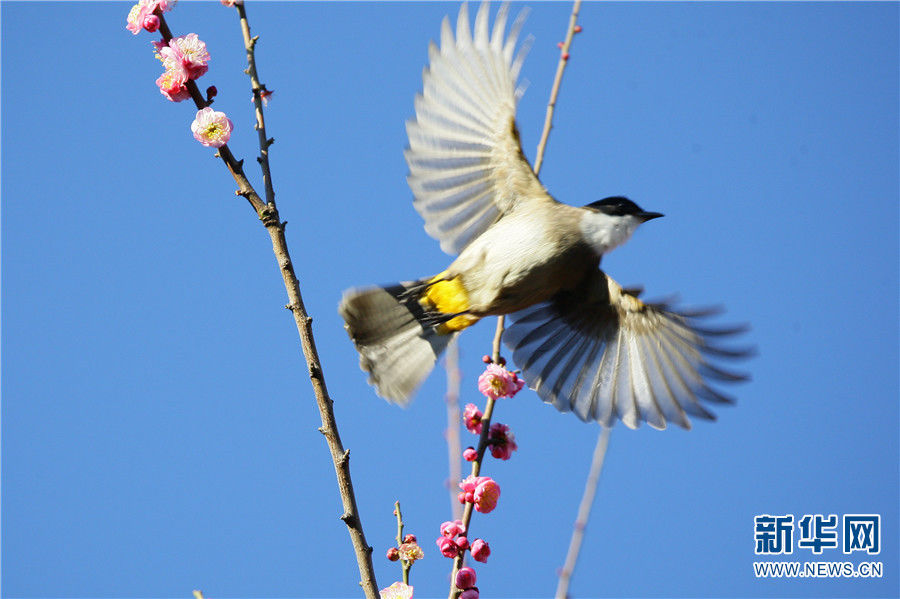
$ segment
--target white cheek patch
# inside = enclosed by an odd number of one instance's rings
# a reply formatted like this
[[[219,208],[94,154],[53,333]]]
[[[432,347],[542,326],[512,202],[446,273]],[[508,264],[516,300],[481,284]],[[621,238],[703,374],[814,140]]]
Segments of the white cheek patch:
[[[626,242],[631,236],[639,223],[637,219],[631,216],[621,217],[612,217],[600,212],[589,211],[581,218],[580,228],[585,240],[599,256]]]

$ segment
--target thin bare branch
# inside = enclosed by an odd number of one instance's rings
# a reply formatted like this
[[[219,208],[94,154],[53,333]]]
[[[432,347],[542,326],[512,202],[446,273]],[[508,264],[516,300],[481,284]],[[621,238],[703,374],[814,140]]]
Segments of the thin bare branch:
[[[535,163],[533,169],[536,175],[540,172],[543,162],[546,146],[552,126],[552,121],[564,71],[569,59],[572,42],[576,31],[578,14],[580,10],[581,0],[575,0],[573,6],[566,37],[561,48],[560,58],[557,68],[546,113],[544,126],[541,138],[538,145]]]
[[[262,95],[266,87],[260,84],[255,59],[255,48],[258,37],[251,39],[249,23],[246,14],[244,3],[240,2],[235,5],[239,14],[241,27],[247,58],[248,66],[247,73],[250,78],[254,104],[260,153],[259,161],[263,175],[264,187],[267,205],[274,206],[274,191],[268,159],[268,149],[271,143],[266,134]]]
[[[462,507],[457,498],[456,482],[461,479],[461,453],[459,396],[461,377],[459,366],[459,348],[457,338],[453,338],[446,349],[445,365],[447,380],[446,406],[447,410],[447,424],[446,437],[448,450],[449,477],[447,483],[450,497],[452,520],[462,519]]]
[[[566,599],[571,578],[576,565],[584,534],[592,507],[600,475],[602,470],[609,441],[611,429],[604,426],[598,436],[589,473],[575,523],[564,566],[561,571],[555,597],[557,599]]]

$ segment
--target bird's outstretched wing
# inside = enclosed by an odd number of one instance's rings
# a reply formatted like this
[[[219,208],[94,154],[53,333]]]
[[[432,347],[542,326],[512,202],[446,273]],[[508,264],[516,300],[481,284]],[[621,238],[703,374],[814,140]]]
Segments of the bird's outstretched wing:
[[[711,387],[707,379],[726,381],[746,380],[746,375],[726,371],[710,363],[709,358],[742,358],[753,352],[749,349],[728,349],[716,346],[711,339],[741,333],[745,327],[715,329],[698,326],[698,320],[717,311],[676,312],[664,304],[645,303],[627,292],[603,272],[598,270],[577,289],[560,293],[552,301],[535,305],[511,315],[513,323],[505,332],[504,342],[512,350],[514,363],[522,370],[524,380],[541,398],[561,411],[572,411],[583,420],[595,420],[609,427],[619,418],[630,428],[635,428],[643,421],[658,429],[665,428],[668,421],[690,429],[689,415],[710,419],[715,416],[699,402],[732,403],[731,399]]]
[[[410,170],[408,181],[415,197],[414,206],[424,219],[426,231],[440,242],[442,250],[450,254],[458,253],[523,198],[551,201],[529,165],[522,151],[515,121],[516,103],[520,93],[516,84],[525,53],[523,47],[514,55],[517,37],[523,20],[521,14],[504,41],[508,5],[501,6],[489,35],[487,2],[481,5],[475,19],[474,36],[471,32],[466,4],[460,9],[455,37],[446,16],[442,24],[440,48],[432,42],[429,48],[429,66],[423,72],[423,92],[415,98],[416,118],[407,123],[409,146],[405,154]]]

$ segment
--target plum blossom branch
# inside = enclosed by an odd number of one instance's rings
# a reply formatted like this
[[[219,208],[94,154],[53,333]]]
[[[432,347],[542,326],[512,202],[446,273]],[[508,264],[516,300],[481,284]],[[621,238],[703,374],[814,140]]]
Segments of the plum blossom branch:
[[[398,547],[402,546],[403,542],[403,528],[404,528],[399,501],[396,501],[394,511],[397,521],[397,534],[396,538]],[[409,575],[410,563],[406,560],[402,560],[401,564],[402,572],[402,583],[409,585]],[[398,548],[398,555],[400,553]]]
[[[251,205],[257,213],[261,220],[266,211],[266,204],[259,196],[246,176],[243,171],[243,162],[236,159],[226,144],[222,144],[217,150],[217,154],[225,164],[236,183],[238,187],[236,194],[245,198]],[[202,95],[195,81],[189,79],[184,84],[190,97],[194,102],[199,111],[206,108],[211,102]],[[165,43],[169,44],[174,38],[161,11],[158,7],[154,13],[159,19],[158,29]]]
[[[174,0],[140,0],[128,16],[128,29],[136,34],[142,29],[160,32],[164,42],[155,44],[169,74],[158,82],[161,90],[170,100],[178,101],[189,96],[200,111],[192,129],[200,142],[219,148],[216,155],[222,159],[238,186],[237,194],[248,200],[269,234],[289,300],[287,307],[293,314],[322,422],[319,431],[324,435],[332,457],[344,510],[340,518],[347,526],[356,555],[361,578],[360,583],[368,599],[379,599],[371,555],[372,549],[366,542],[359,515],[349,471],[349,452],[342,445],[312,331],[312,319],[306,311],[285,238],[285,223],[281,221],[275,202],[268,162],[268,148],[273,140],[266,138],[261,101],[269,94],[259,83],[256,69],[254,48],[256,40],[249,37],[249,27],[243,2],[232,3],[238,8],[249,64],[247,72],[251,76],[261,154],[259,159],[263,172],[266,194],[264,203],[243,172],[243,161],[236,160],[227,145],[232,124],[223,113],[208,112],[215,88],[208,89],[207,97],[203,96],[194,80],[205,72],[205,62],[209,57],[204,44],[190,37],[174,38],[162,14],[174,7]],[[203,54],[203,60],[193,60],[190,53]]]
[[[471,475],[460,483],[459,502],[465,504],[462,519],[451,522],[445,522],[441,529],[442,536],[437,541],[443,555],[454,559],[451,576],[450,599],[478,599],[478,590],[474,586],[475,574],[473,569],[463,567],[465,551],[469,550],[474,560],[484,562],[490,554],[490,547],[482,538],[469,542],[470,524],[473,510],[488,514],[496,507],[500,494],[500,486],[489,477],[479,476],[486,451],[490,447],[492,456],[501,459],[509,459],[516,445],[508,426],[498,423],[490,424],[496,400],[502,397],[512,397],[524,387],[524,382],[514,373],[507,371],[503,365],[492,362],[489,356],[484,356],[483,361],[488,364],[484,373],[479,377],[478,388],[487,398],[484,414],[478,410],[474,404],[467,404],[464,416],[465,427],[471,432],[479,434],[478,449],[470,447],[463,454],[465,459],[472,462]]]

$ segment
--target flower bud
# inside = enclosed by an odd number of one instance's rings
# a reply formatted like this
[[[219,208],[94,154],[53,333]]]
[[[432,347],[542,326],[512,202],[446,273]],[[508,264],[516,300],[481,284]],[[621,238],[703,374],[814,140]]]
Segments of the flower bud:
[[[413,544],[417,543],[417,539],[415,535],[412,534],[408,534],[404,537],[403,542],[405,543],[409,543]]]
[[[464,590],[459,596],[458,599],[479,599],[479,593],[477,588],[472,588]]]
[[[471,551],[473,559],[482,563],[486,562],[490,554],[490,548],[487,542],[479,538],[474,541],[471,546]]]
[[[400,556],[398,548],[394,547],[388,549],[386,556],[388,560],[394,562],[399,560]]]
[[[472,501],[475,505],[475,510],[482,513],[488,513],[494,510],[500,497],[500,487],[492,478],[483,477],[487,479],[479,482],[474,492]]]
[[[460,550],[465,550],[469,548],[469,545],[466,536],[460,536],[455,539],[455,542]]]
[[[457,588],[464,590],[472,588],[475,584],[476,580],[476,572],[471,568],[465,567],[460,569],[457,573],[455,581]]]
[[[472,447],[467,447],[463,452],[463,458],[467,461],[471,462],[477,460],[477,450]]]
[[[149,32],[153,32],[157,31],[160,25],[160,20],[158,16],[154,14],[150,14],[144,18],[142,25],[143,29]]]
[[[462,523],[459,519],[454,521],[447,521],[442,524],[440,528],[441,534],[446,537],[451,538],[464,533],[464,530],[462,526]]]
[[[458,546],[456,544],[453,540],[444,536],[440,536],[436,542],[442,555],[449,558],[454,558],[458,556],[459,552]]]

